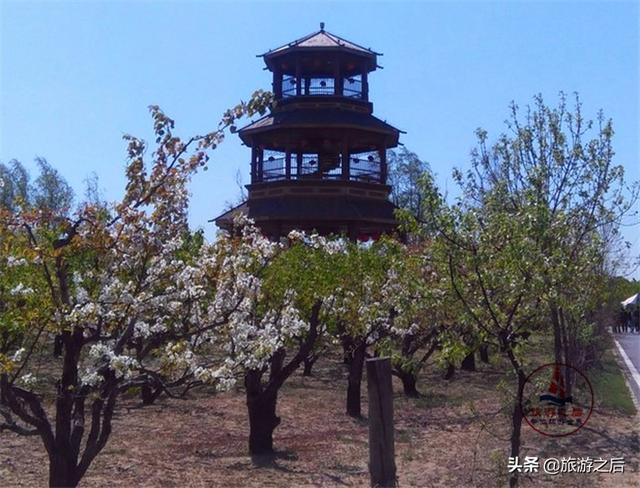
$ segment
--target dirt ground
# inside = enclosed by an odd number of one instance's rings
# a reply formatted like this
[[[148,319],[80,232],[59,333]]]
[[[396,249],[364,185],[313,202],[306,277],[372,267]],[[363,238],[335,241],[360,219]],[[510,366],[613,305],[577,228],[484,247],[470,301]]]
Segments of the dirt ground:
[[[368,486],[367,420],[354,420],[344,414],[346,375],[339,362],[326,360],[317,363],[312,378],[292,377],[282,390],[277,411],[283,421],[274,434],[278,454],[274,460],[252,459],[247,454],[248,421],[242,391],[211,395],[199,391],[186,400],[160,399],[156,405],[139,409],[136,399],[125,399],[117,412],[111,439],[80,484],[86,487],[161,487],[178,486],[201,487],[237,487]],[[505,376],[496,365],[479,365],[479,373],[458,372],[452,381],[443,381],[437,368],[429,367],[419,379],[424,398],[408,399],[402,396],[400,384],[395,383],[396,460],[400,486],[492,487],[506,485],[509,418],[498,411],[500,407],[499,381]],[[639,464],[640,448],[638,419],[596,406],[593,415],[586,426],[576,434],[558,439],[543,437],[524,424],[522,456],[625,458],[625,474],[575,474],[552,477],[539,472],[522,478],[522,486],[620,487],[640,486]],[[39,437],[24,438],[7,432],[0,434],[0,487],[43,486],[47,481],[47,460]],[[365,384],[363,390],[363,413],[367,411]]]

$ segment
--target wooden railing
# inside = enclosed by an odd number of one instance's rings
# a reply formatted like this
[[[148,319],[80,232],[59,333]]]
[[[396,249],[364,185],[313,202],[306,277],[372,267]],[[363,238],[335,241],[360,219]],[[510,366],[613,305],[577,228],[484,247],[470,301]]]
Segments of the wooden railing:
[[[342,93],[336,93],[335,78],[311,78],[307,80],[303,78],[301,81],[300,96],[331,96],[333,95],[359,99],[363,97],[362,83],[360,79],[356,78],[347,78],[343,80],[343,86]],[[282,98],[288,98],[298,96],[297,91],[297,81],[295,77],[292,76],[283,78],[282,83]]]
[[[335,165],[325,165],[322,169],[318,154],[303,154],[299,161],[296,154],[291,154],[291,161],[288,175],[287,171],[286,156],[283,152],[270,151],[263,154],[262,171],[258,167],[253,182],[267,181],[290,180],[338,180],[343,179],[342,166],[339,155]],[[350,157],[349,171],[346,179],[353,181],[360,181],[378,183],[382,183],[382,166],[377,152],[355,154]]]

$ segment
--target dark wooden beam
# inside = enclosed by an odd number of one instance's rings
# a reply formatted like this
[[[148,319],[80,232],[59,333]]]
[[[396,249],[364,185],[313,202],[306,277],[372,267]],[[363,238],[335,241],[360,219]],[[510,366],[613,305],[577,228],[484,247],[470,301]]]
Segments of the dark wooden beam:
[[[296,80],[296,95],[300,96],[302,93],[302,87],[301,68],[300,59],[296,57],[296,76],[295,74]]]
[[[380,179],[382,184],[386,184],[387,176],[387,171],[386,148],[383,146],[378,149],[379,154],[380,164]]]
[[[363,67],[361,77],[361,84],[362,96],[361,94],[362,99],[368,101],[369,94],[368,77],[368,72],[366,68],[367,67],[363,65]]]
[[[341,158],[342,156],[342,173],[341,175],[343,180],[350,180],[350,157],[348,139],[344,137],[343,141],[342,150]]]
[[[291,151],[289,146],[288,145],[286,150],[285,157],[285,176],[287,180],[291,180]]]

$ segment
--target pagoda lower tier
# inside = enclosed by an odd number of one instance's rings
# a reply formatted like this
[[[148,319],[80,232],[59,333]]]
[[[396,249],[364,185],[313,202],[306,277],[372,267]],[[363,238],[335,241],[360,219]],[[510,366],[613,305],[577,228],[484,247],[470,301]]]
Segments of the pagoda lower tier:
[[[363,241],[379,238],[381,234],[390,234],[396,231],[398,224],[394,215],[395,207],[388,199],[390,186],[360,182],[330,181],[307,181],[301,180],[251,184],[247,186],[249,194],[247,201],[217,217],[214,221],[219,228],[231,230],[235,216],[240,213],[251,218],[267,237],[275,239],[285,236],[293,229],[309,232],[316,232],[322,235],[341,235],[350,239]]]

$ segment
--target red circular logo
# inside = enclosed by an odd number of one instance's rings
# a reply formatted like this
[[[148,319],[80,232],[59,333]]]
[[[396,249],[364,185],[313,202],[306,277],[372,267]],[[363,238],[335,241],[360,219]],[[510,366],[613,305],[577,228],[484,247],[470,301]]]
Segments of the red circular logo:
[[[550,363],[541,366],[535,370],[526,378],[523,390],[521,407],[524,419],[535,430],[543,435],[554,437],[561,437],[573,434],[585,425],[593,412],[594,396],[592,385],[586,376],[579,370],[571,365],[560,363]]]

